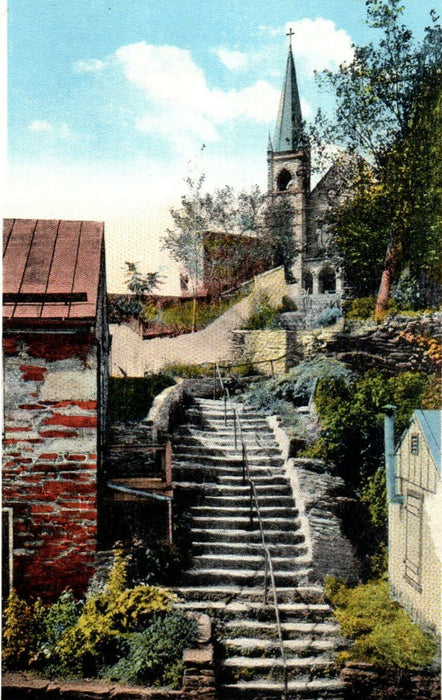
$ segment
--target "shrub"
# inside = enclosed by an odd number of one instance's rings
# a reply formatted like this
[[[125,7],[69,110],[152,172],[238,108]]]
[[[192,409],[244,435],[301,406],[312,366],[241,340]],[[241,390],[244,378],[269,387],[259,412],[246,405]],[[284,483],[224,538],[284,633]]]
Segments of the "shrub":
[[[208,376],[213,376],[213,366],[208,364],[200,365],[196,364],[174,363],[170,363],[163,368],[163,374],[170,377],[193,378]]]
[[[184,648],[195,643],[197,635],[197,622],[181,613],[172,613],[165,616],[157,617],[145,631],[132,634],[126,637],[127,651],[123,658],[111,667],[102,670],[101,676],[114,681],[121,681],[129,683],[156,684],[171,684],[178,688],[182,673],[181,660]]]
[[[282,298],[281,303],[281,311],[284,312],[294,312],[298,311],[298,308],[296,302],[290,297],[286,295],[285,294]]]
[[[351,589],[334,577],[327,577],[325,582],[326,592],[332,603],[336,607],[335,614],[340,623],[343,633],[354,641],[350,651],[346,652],[344,658],[376,664],[381,667],[414,668],[429,666],[432,662],[436,652],[436,646],[429,636],[424,634],[410,619],[406,612],[390,596],[388,582],[384,580],[372,581]]]
[[[347,319],[359,319],[364,320],[373,317],[376,303],[376,296],[371,296],[369,297],[360,297],[346,302],[345,307],[346,311],[345,315]]]
[[[319,313],[314,320],[313,325],[315,327],[325,327],[333,325],[338,321],[342,314],[340,308],[334,307],[328,307]]]
[[[248,317],[243,327],[246,330],[261,330],[270,329],[276,327],[277,322],[278,310],[271,305],[269,297],[265,291],[261,291],[252,301],[250,312]]]
[[[3,639],[2,650],[2,660],[8,668],[14,670],[24,669],[32,663],[38,651],[38,643],[41,633],[41,604],[39,600],[33,605],[20,598],[16,591],[12,590],[8,598],[8,602],[4,611],[4,620],[2,634]]]
[[[141,378],[135,378],[131,377],[119,378],[111,377],[109,381],[109,389],[108,416],[110,421],[118,420],[123,421],[130,421],[141,420],[146,417],[156,395],[169,386],[174,384],[172,377],[165,373],[162,373]]]

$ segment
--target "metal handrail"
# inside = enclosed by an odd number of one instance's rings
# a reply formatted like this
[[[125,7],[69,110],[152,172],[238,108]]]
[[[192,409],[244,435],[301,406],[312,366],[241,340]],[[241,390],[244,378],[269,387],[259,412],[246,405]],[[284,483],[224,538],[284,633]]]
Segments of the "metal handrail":
[[[234,436],[235,444],[235,449],[237,449],[238,436],[241,444],[242,460],[242,476],[244,484],[248,483],[250,490],[250,524],[253,525],[253,505],[255,506],[260,532],[262,545],[264,553],[265,566],[264,583],[264,605],[267,605],[268,591],[268,576],[270,576],[270,587],[272,591],[274,611],[280,649],[281,660],[283,667],[283,675],[284,691],[283,698],[287,697],[288,689],[288,680],[287,661],[283,644],[282,633],[274,573],[270,552],[267,545],[264,533],[264,529],[255,485],[250,476],[250,471],[247,454],[247,450],[242,431],[241,422],[237,409],[233,407]]]

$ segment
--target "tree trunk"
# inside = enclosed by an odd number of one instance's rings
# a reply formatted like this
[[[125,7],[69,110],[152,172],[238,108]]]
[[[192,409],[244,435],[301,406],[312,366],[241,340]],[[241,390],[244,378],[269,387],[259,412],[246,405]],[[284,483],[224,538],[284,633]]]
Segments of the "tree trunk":
[[[192,332],[195,332],[196,328],[196,290],[193,296],[192,320]]]
[[[385,318],[388,312],[388,308],[391,292],[391,290],[399,257],[399,248],[398,244],[393,242],[389,244],[386,253],[382,275],[375,308],[375,321],[382,322]]]

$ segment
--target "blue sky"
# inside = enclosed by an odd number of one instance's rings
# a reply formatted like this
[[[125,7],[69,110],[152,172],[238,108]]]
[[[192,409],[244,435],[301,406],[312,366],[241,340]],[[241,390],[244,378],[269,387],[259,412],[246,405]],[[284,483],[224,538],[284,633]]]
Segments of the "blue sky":
[[[113,290],[122,288],[122,264],[126,259],[139,261],[144,269],[170,268],[170,264],[159,250],[158,240],[168,223],[168,207],[179,203],[185,174],[206,171],[209,188],[227,183],[247,188],[256,183],[265,188],[267,134],[273,131],[287,52],[286,28],[291,25],[295,32],[293,45],[304,116],[313,115],[319,104],[327,104],[326,96],[320,95],[313,79],[313,69],[336,68],[339,63],[352,57],[351,43],[364,44],[376,37],[365,24],[364,0],[307,0],[303,4],[285,0],[194,0],[187,2],[144,0],[10,0],[8,16],[8,189],[4,214],[16,217],[101,219],[106,221],[109,287]],[[434,0],[405,0],[404,22],[421,38]]]

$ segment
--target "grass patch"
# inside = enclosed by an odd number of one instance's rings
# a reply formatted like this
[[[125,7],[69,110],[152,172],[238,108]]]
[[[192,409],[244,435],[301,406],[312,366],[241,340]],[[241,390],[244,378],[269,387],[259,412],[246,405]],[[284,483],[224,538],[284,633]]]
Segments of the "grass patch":
[[[241,290],[230,297],[225,299],[206,301],[198,301],[196,311],[196,326],[197,330],[203,329],[219,317],[226,311],[248,295]],[[161,322],[168,326],[173,326],[182,331],[192,331],[193,302],[192,299],[171,305],[161,311]]]

